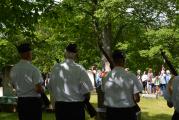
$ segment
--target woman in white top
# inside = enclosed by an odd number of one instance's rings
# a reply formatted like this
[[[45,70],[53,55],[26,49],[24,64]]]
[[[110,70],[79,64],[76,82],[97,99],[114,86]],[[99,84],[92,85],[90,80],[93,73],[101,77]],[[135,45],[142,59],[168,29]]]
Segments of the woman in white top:
[[[145,93],[147,93],[147,84],[148,76],[146,72],[147,71],[144,71],[142,77],[142,81],[144,92]]]

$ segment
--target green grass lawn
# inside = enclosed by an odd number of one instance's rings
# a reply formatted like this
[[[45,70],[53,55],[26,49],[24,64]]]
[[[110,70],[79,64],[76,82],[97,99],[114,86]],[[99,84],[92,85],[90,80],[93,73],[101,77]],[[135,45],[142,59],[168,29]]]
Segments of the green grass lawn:
[[[142,110],[142,120],[171,120],[171,117],[173,113],[173,108],[168,108],[168,107],[165,100],[164,101],[163,97],[159,97],[158,99],[145,98],[141,98],[141,100],[139,104]]]
[[[171,117],[173,113],[173,109],[167,107],[166,102],[162,97],[159,97],[159,99],[143,98],[141,98],[141,100],[139,104],[141,108],[142,112],[142,120],[171,120]],[[18,120],[17,115],[17,113],[10,113],[0,112],[0,120]],[[43,120],[55,120],[55,118],[54,113],[50,113],[44,112],[43,115]],[[97,104],[97,99],[96,95],[93,95],[91,98],[91,102],[95,107]],[[95,120],[94,118],[90,118],[87,113],[86,118],[87,116],[86,120]]]

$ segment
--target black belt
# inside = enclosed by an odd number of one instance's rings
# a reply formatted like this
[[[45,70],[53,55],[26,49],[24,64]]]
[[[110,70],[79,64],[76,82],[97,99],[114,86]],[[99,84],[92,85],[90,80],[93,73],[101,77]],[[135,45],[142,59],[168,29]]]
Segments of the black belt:
[[[63,101],[57,101],[54,103],[58,103],[69,104],[78,103],[82,103],[84,102],[78,101],[73,101],[69,102]]]
[[[18,97],[18,100],[33,100],[42,99],[40,97]]]

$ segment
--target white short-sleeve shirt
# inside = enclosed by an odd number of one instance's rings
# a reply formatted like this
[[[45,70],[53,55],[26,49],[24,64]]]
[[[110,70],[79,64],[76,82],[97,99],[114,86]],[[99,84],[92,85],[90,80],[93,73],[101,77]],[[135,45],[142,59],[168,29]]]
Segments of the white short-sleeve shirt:
[[[147,74],[143,74],[142,77],[142,82],[144,82],[148,80],[148,75]]]
[[[28,61],[24,60],[20,60],[11,70],[11,71],[10,75],[12,80],[12,84],[13,84],[16,90],[18,98],[19,97],[40,97],[40,94],[35,91],[35,85],[41,83],[39,84],[43,83],[43,79],[39,70]]]
[[[89,77],[85,68],[80,65],[76,63],[72,60],[70,59],[66,59],[63,63],[59,63],[54,66],[51,73],[50,78],[50,80],[48,86],[49,89],[52,93],[54,95],[55,101],[74,102],[82,101],[84,100],[84,96],[83,95],[90,92],[93,88],[91,81]]]
[[[104,81],[104,89],[103,87],[104,93],[104,105],[108,106],[109,107],[123,108],[132,107],[136,104],[135,103],[133,99],[133,95],[142,91],[143,89],[143,88],[136,76],[136,75],[130,72],[126,72],[124,68],[120,67],[115,67],[111,72],[110,71]]]

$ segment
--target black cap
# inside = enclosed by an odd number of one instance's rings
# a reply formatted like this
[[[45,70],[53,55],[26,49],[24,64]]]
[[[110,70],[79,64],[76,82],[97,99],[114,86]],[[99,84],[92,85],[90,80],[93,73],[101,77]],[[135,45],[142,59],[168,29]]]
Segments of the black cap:
[[[77,45],[75,44],[70,43],[66,48],[66,51],[70,52],[77,53]]]
[[[123,52],[119,50],[115,50],[112,55],[113,59],[124,59],[125,57]]]
[[[26,52],[31,51],[31,47],[29,43],[24,43],[20,45],[17,47],[19,53],[23,53]]]

